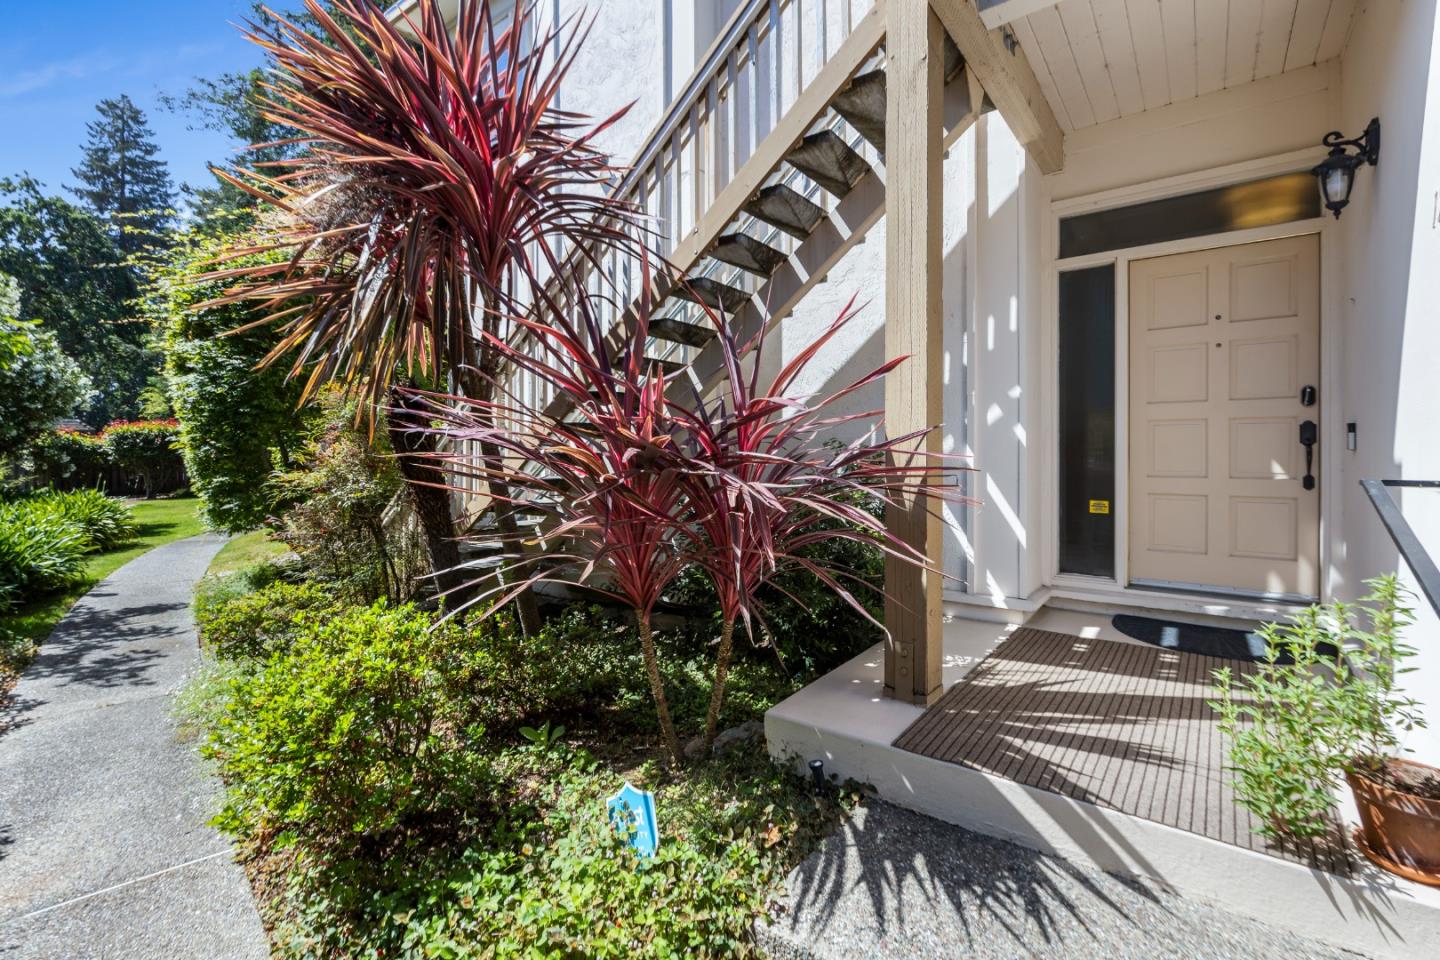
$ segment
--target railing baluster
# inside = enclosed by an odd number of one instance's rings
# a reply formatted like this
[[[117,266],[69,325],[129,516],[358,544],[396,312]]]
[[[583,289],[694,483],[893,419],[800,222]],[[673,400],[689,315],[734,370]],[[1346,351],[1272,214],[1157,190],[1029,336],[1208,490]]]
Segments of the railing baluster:
[[[783,93],[783,66],[784,56],[783,41],[784,35],[779,0],[770,0],[770,34],[772,99],[773,104],[768,131],[776,126],[784,112]]]
[[[697,102],[691,111],[690,128],[690,161],[692,182],[690,192],[692,211],[687,231],[692,230],[698,222],[707,203],[705,197],[710,165],[706,162],[707,131],[708,125],[702,114],[702,100]]]
[[[671,141],[671,159],[667,192],[671,198],[672,208],[674,212],[673,225],[666,250],[667,256],[677,246],[685,230],[685,199],[683,185],[682,149],[681,144],[683,127],[676,129]]]
[[[746,84],[746,101],[750,111],[750,140],[746,142],[746,160],[753,156],[760,143],[760,23],[750,23],[750,29],[746,36],[746,42],[750,49],[749,67],[746,72],[750,82]]]

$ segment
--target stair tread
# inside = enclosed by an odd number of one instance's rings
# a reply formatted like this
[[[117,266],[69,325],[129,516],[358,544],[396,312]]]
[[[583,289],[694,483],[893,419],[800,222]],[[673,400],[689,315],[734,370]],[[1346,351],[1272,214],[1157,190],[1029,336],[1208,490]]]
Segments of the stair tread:
[[[827,129],[806,136],[786,157],[786,162],[836,197],[844,197],[871,169],[868,163],[835,132]]]
[[[673,317],[663,317],[651,320],[649,327],[649,334],[654,337],[696,347],[704,346],[715,334],[709,327],[684,321]]]
[[[831,107],[870,143],[883,153],[885,146],[886,108],[886,79],[884,70],[878,68],[856,76],[832,101]],[[955,78],[964,64],[963,56],[948,34],[944,44],[944,76],[947,82]]]
[[[878,69],[854,78],[848,87],[835,97],[831,104],[832,108],[878,150],[883,152],[885,145],[886,111],[886,76],[884,71]]]
[[[763,188],[744,206],[745,212],[802,240],[808,237],[825,214],[821,208],[783,183]]]
[[[740,289],[708,277],[690,277],[683,283],[678,285],[672,293],[677,297],[706,305],[712,309],[719,310],[732,314],[742,308],[750,299],[750,294]]]
[[[708,254],[711,258],[763,277],[769,277],[786,259],[781,251],[743,232],[722,235]]]

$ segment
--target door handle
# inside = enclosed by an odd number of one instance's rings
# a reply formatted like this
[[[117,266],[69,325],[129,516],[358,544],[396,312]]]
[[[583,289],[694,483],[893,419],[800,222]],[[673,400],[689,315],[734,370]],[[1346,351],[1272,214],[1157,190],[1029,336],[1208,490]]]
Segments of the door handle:
[[[1313,460],[1314,446],[1318,440],[1318,429],[1315,421],[1305,420],[1299,426],[1299,441],[1305,449],[1305,474],[1302,481],[1303,488],[1308,491],[1314,489],[1316,485],[1315,478],[1313,474]]]

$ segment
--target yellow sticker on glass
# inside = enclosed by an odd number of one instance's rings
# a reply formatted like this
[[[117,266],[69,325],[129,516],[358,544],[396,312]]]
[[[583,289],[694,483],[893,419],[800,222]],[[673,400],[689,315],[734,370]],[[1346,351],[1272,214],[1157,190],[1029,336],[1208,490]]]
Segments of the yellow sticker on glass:
[[[1106,515],[1110,514],[1110,501],[1106,500],[1089,500],[1089,514]]]

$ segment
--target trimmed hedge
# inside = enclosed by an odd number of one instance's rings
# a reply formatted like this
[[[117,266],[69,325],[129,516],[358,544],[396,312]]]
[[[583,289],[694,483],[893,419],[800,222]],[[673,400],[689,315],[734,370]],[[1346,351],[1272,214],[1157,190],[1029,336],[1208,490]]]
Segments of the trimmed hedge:
[[[175,420],[150,420],[146,421],[116,421],[96,435],[67,429],[54,430],[37,441],[33,453],[36,486],[61,490],[102,489],[114,495],[142,495],[149,497],[176,491],[188,485],[185,466],[178,448],[179,426]]]

